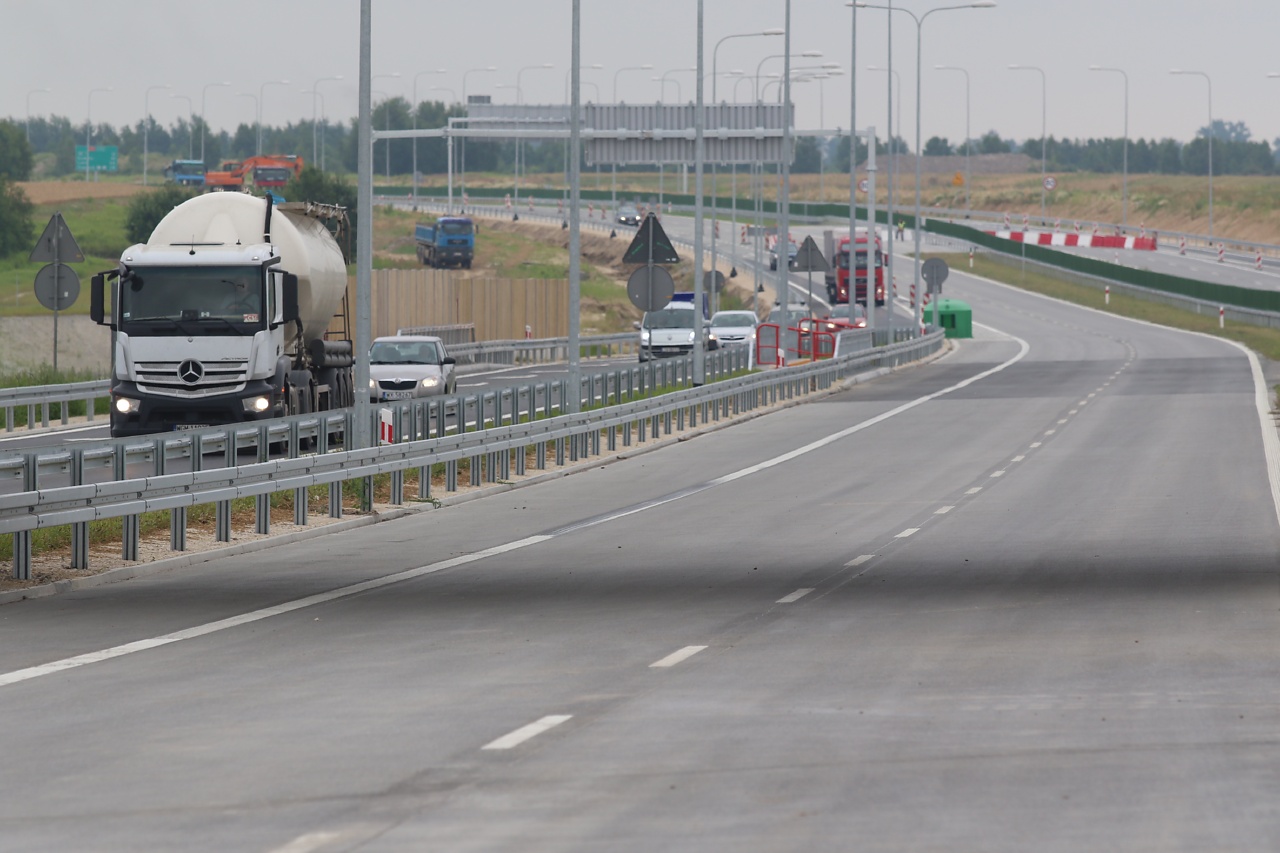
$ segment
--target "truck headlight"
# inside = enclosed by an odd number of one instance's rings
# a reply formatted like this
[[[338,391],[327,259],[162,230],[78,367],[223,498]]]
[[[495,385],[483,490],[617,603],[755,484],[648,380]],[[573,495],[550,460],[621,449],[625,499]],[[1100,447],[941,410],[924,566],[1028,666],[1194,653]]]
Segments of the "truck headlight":
[[[369,387],[370,389],[374,389],[377,387],[376,380],[372,378],[370,378],[369,383]]]
[[[242,399],[242,405],[245,412],[252,412],[259,413],[267,411],[270,407],[271,403],[269,398],[265,396],[259,396],[255,397]]]
[[[140,401],[122,396],[115,399],[114,404],[116,411],[122,414],[129,414],[138,412],[140,407]]]
[[[421,386],[428,389],[437,387],[439,384],[439,379],[436,377],[426,377],[421,382]]]

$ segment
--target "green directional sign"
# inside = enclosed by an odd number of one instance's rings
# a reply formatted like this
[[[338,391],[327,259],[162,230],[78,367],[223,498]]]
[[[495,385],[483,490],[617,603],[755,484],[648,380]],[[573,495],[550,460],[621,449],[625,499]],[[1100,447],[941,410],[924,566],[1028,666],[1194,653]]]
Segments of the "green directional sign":
[[[113,172],[118,170],[118,146],[89,146],[77,145],[75,149],[76,171],[108,171]]]

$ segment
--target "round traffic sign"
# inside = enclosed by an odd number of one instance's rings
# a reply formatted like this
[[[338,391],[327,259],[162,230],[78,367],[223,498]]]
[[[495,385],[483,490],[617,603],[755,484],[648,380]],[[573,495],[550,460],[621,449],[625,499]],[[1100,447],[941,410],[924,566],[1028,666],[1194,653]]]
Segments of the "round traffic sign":
[[[58,311],[69,309],[75,302],[80,292],[80,283],[76,272],[65,264],[48,264],[39,270],[36,276],[34,285],[35,295],[42,306],[49,310]]]
[[[628,297],[635,307],[644,311],[656,311],[662,309],[670,302],[675,290],[674,281],[668,271],[662,266],[641,266],[630,275],[627,285]]]
[[[859,191],[864,193],[868,192],[869,188],[869,181],[865,178],[859,181],[858,186]]]
[[[1046,176],[1043,181],[1044,188],[1051,191],[1055,189],[1057,184],[1055,176]]]

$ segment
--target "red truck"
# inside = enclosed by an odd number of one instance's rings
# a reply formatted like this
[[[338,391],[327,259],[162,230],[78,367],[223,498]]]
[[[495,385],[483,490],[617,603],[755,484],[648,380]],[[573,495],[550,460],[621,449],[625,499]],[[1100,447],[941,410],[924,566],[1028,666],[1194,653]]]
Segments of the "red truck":
[[[838,248],[833,252],[830,248],[832,241],[832,232],[826,232],[831,268],[826,277],[828,300],[831,304],[849,303],[849,240],[848,236],[840,238]],[[867,301],[868,230],[860,227],[856,233],[855,269],[856,273],[856,303],[866,305]],[[884,261],[878,234],[875,241],[874,261],[875,279],[875,306],[883,306],[885,302]]]

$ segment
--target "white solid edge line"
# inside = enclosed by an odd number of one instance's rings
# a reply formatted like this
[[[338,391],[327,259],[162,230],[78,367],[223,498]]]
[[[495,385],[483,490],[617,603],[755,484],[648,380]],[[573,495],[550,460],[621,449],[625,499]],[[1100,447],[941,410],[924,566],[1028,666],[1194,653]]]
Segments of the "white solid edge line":
[[[680,663],[698,653],[708,648],[708,646],[703,645],[699,646],[687,646],[674,652],[654,663],[650,664],[650,668],[667,668],[672,667]]]
[[[787,604],[795,602],[814,591],[814,588],[801,588],[776,601],[777,604]]]
[[[844,567],[850,567],[850,568],[859,566],[874,558],[877,555],[871,554],[863,554],[847,562]]]
[[[549,715],[522,727],[483,746],[481,750],[504,750],[513,748],[571,719],[573,715]]]
[[[1264,453],[1277,523],[1280,526],[1280,436],[1272,419],[1268,390],[1257,355],[1245,345],[1236,341],[1199,332],[1170,327],[1142,320],[1109,313],[1094,308],[1060,300],[970,273],[964,274],[1000,288],[1065,305],[1113,319],[1142,325],[1166,331],[1190,335],[1230,345],[1243,352],[1250,364],[1255,387],[1255,404],[1259,417]],[[1118,377],[1121,371],[1112,375]]]

